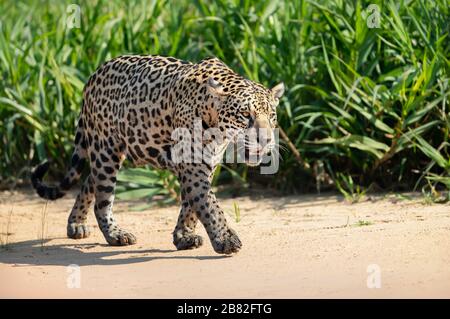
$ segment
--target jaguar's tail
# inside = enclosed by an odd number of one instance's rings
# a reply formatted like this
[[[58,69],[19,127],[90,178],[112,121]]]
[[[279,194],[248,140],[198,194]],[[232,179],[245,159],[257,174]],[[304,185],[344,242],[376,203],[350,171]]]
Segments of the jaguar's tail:
[[[82,118],[79,121],[75,138],[75,148],[72,157],[70,167],[63,180],[59,184],[58,186],[47,186],[42,180],[48,170],[50,165],[49,162],[45,162],[36,167],[32,173],[31,177],[32,185],[40,197],[51,200],[55,200],[64,196],[65,194],[63,191],[69,190],[72,186],[78,182],[82,171],[86,161],[87,153],[86,138],[85,140]]]

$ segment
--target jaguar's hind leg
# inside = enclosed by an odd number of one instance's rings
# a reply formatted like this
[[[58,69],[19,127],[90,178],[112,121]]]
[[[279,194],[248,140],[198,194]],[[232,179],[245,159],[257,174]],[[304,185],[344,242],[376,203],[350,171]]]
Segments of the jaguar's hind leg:
[[[100,228],[107,242],[111,245],[120,246],[136,244],[136,237],[131,233],[120,228],[114,218],[112,210],[114,198],[114,194],[116,183],[116,176],[119,170],[122,161],[120,156],[99,151],[96,162],[91,164],[95,188],[95,199],[94,212]]]
[[[67,235],[69,238],[78,239],[85,238],[90,235],[90,231],[87,224],[87,215],[90,207],[94,199],[94,188],[92,176],[88,176],[82,186],[81,190],[76,199],[76,201],[68,218]]]

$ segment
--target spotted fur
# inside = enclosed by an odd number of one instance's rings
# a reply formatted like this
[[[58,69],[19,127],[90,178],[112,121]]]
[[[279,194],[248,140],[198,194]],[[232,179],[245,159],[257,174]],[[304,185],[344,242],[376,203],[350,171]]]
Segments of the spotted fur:
[[[90,206],[94,203],[94,212],[100,228],[107,242],[112,245],[127,245],[136,243],[135,236],[117,225],[112,212],[117,173],[126,157],[135,165],[151,164],[154,168],[169,169],[177,175],[181,186],[181,208],[177,224],[173,233],[174,244],[179,250],[200,247],[204,240],[194,232],[198,219],[202,223],[216,252],[228,254],[238,251],[242,245],[235,231],[230,228],[211,188],[211,180],[218,161],[194,163],[177,163],[172,160],[172,132],[179,127],[192,130],[195,119],[201,118],[203,129],[216,128],[221,132],[231,129],[266,128],[273,129],[276,125],[276,107],[284,89],[282,83],[270,90],[237,74],[216,58],[207,58],[195,64],[169,57],[155,56],[121,56],[105,63],[90,78],[84,90],[82,106],[74,142],[75,146],[69,171],[58,186],[47,186],[41,181],[49,167],[48,163],[39,166],[32,174],[32,184],[41,197],[53,200],[62,197],[66,191],[79,180],[85,163],[89,163],[90,171],[82,186],[68,220],[67,234],[71,238],[86,238],[89,234],[86,219]],[[225,146],[231,141],[227,138],[222,142]],[[269,140],[260,144],[263,146],[273,142]]]

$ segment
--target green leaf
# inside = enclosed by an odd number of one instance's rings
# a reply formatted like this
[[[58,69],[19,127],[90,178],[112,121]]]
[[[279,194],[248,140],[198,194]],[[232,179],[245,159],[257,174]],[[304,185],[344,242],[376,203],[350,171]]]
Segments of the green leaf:
[[[116,194],[117,198],[124,200],[130,200],[146,198],[150,198],[157,194],[161,192],[161,188],[142,188],[138,189],[129,190]]]
[[[317,141],[311,142],[317,144],[332,144],[337,145],[343,147],[347,147],[359,149],[370,153],[380,159],[383,155],[383,152],[388,152],[389,148],[386,144],[376,141],[370,138],[365,136],[355,135],[346,136],[341,138],[335,138],[329,137]]]

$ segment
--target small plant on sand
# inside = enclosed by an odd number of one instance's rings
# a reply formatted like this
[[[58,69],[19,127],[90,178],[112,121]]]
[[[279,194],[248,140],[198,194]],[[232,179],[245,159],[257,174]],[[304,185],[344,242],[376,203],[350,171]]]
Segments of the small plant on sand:
[[[236,223],[239,223],[241,219],[240,210],[240,209],[237,203],[235,201],[233,204],[235,219]]]
[[[373,225],[373,222],[364,220],[358,220],[358,222],[354,225],[357,227],[368,226]]]
[[[351,176],[340,173],[338,173],[336,180],[336,185],[338,189],[345,198],[346,201],[352,204],[359,202],[364,198],[367,191],[360,186],[359,185],[355,185],[353,180]]]
[[[41,211],[41,215],[40,228],[38,237],[40,241],[40,244],[41,250],[44,250],[44,246],[46,238],[47,238],[48,228],[47,220],[48,214],[48,201],[46,201]]]
[[[234,218],[235,222],[238,223],[239,223],[241,219],[240,210],[240,209],[237,202],[233,202],[233,207],[229,209],[228,208],[224,210],[230,217]]]
[[[10,248],[9,244],[10,244],[9,240],[9,236],[11,235],[10,227],[11,229],[11,223],[13,208],[12,206],[8,214],[6,222],[6,226],[4,225],[2,225],[2,230],[0,233],[0,246],[2,249],[9,250]]]
[[[434,186],[430,184],[422,188],[423,202],[426,205],[438,204],[442,204],[446,203],[450,201],[450,191],[440,191],[436,190],[435,186]]]

